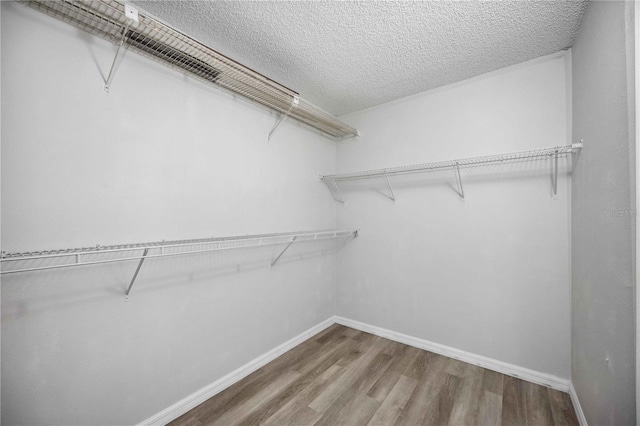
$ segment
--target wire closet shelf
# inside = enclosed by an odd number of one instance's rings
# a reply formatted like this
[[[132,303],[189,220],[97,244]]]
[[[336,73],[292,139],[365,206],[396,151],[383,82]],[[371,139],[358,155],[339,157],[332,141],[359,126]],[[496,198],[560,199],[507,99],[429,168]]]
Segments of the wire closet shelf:
[[[324,175],[319,178],[326,184],[335,200],[343,203],[344,199],[336,183],[345,181],[376,178],[385,178],[391,194],[390,198],[395,200],[389,180],[391,176],[419,173],[451,169],[455,170],[462,198],[464,199],[464,193],[459,169],[466,167],[524,160],[535,158],[545,157],[553,159],[553,187],[554,196],[557,192],[557,172],[558,166],[557,161],[559,156],[572,154],[580,151],[583,147],[583,142],[567,145],[494,155],[442,161],[368,170],[366,171],[338,174]]]
[[[2,253],[0,263],[3,267],[0,274],[10,274],[72,267],[150,259],[156,258],[187,255],[244,248],[251,248],[275,245],[286,245],[285,250],[272,262],[272,266],[293,242],[305,242],[343,238],[356,238],[358,230],[322,230],[314,231],[265,234],[170,241],[116,245],[16,253]],[[6,269],[5,265],[17,262],[34,261],[57,258],[63,261],[58,264],[11,269]],[[113,256],[107,259],[95,259],[96,255],[106,255]]]
[[[106,82],[104,90],[109,91],[119,53],[122,47],[132,48],[136,52],[170,67],[177,69],[212,85],[277,111],[285,117],[291,117],[325,134],[337,139],[357,136],[358,131],[327,112],[300,98],[298,93],[229,58],[146,12],[119,0],[18,0],[23,4],[111,42],[119,46]]]

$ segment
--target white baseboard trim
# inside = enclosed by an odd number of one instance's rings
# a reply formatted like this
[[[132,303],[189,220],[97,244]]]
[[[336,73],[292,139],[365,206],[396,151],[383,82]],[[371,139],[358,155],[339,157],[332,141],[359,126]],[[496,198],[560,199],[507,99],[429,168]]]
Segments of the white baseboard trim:
[[[580,426],[588,426],[584,413],[581,406],[575,389],[573,383],[570,383],[570,388],[569,392],[573,406],[577,416]]]
[[[389,330],[357,321],[341,317],[333,317],[336,323],[349,327],[422,349],[495,371],[510,376],[514,377],[561,391],[565,392],[569,392],[570,386],[570,381],[548,374],[529,369],[468,352],[422,339]]]
[[[137,425],[165,425],[244,378],[286,352],[327,328],[335,323],[334,317],[332,317],[307,330],[275,348],[256,358],[221,378],[172,405],[164,410],[141,422]]]

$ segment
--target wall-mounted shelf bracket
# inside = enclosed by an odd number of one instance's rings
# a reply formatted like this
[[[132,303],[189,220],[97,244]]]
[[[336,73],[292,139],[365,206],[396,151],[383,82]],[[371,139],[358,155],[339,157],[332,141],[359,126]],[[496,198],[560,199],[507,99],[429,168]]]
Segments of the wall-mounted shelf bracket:
[[[294,96],[292,102],[292,103],[289,109],[285,114],[281,115],[271,130],[268,135],[268,141],[270,141],[272,136],[278,128],[291,112],[293,108],[299,104],[299,98],[298,96]]]
[[[111,83],[114,77],[116,65],[120,55],[120,52],[125,42],[130,25],[134,22],[139,22],[138,11],[139,10],[128,4],[125,4],[124,6],[127,22],[125,26],[114,57],[104,88],[105,92],[109,93]]]
[[[117,48],[107,79],[104,86],[105,93],[109,93],[111,83],[114,77],[115,73],[116,65],[120,56],[120,53],[124,44],[126,37],[130,24],[131,20],[128,20],[123,32],[122,36]]]
[[[325,183],[329,189],[331,194],[334,199],[335,200],[343,204],[344,204],[344,200],[342,196],[342,194],[335,180],[330,178],[321,178]]]
[[[145,249],[136,269],[130,284],[125,293],[125,302],[128,302],[130,300],[129,297],[131,291],[139,272],[146,257],[149,251],[149,248],[145,248]]]
[[[347,244],[353,239],[357,238],[358,236],[358,230],[355,230],[351,236],[344,241],[342,245],[343,247]]]
[[[556,152],[552,154],[553,160],[552,180],[553,190],[553,198],[557,197],[558,175],[558,152],[556,149]]]
[[[275,264],[288,249],[294,242],[296,240],[297,236],[293,236],[291,240],[287,245],[281,252],[271,263],[271,267],[273,267]]]
[[[390,195],[390,199],[395,202],[396,201],[394,193],[389,180],[387,173],[385,171],[384,175],[385,179]]]
[[[462,183],[461,176],[458,163],[455,163],[455,168],[457,180],[459,192],[462,201],[466,200],[465,199],[464,189]]]

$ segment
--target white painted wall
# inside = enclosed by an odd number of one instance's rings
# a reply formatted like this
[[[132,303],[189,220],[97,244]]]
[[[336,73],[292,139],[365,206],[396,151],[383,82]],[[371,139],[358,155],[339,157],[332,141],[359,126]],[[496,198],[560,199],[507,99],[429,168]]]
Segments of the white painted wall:
[[[550,161],[546,159],[507,165],[488,166],[462,171],[466,202],[457,197],[455,174],[451,171],[407,178],[391,178],[397,202],[387,199],[384,180],[342,186],[346,204],[337,208],[338,226],[356,226],[362,230],[358,243],[344,248],[338,259],[338,315],[563,378],[570,378],[570,192],[565,160],[561,162],[558,200],[551,199]],[[341,143],[337,149],[338,173],[540,148],[570,143],[570,62],[565,55],[556,55],[342,117],[363,134],[358,140]]]
[[[640,151],[638,147],[640,144],[640,135],[637,124],[640,120],[640,87],[637,83],[640,79],[640,4],[633,2],[634,34],[633,33],[634,46],[634,125],[633,144],[635,152],[635,166],[632,174],[635,178],[635,239],[634,243],[635,253],[635,332],[636,339],[635,344],[635,357],[636,361],[635,368],[636,369],[635,390],[636,419],[640,419],[640,357],[638,349],[640,345],[640,292],[638,292],[638,282],[640,282],[640,270],[638,266],[640,263],[640,251],[638,250],[640,240],[640,236],[637,230],[640,229],[640,202],[640,175],[637,170],[637,165],[640,164]]]
[[[335,227],[335,204],[317,177],[320,172],[335,169],[335,143],[287,120],[268,144],[267,135],[275,120],[275,115],[129,52],[119,66],[109,96],[101,89],[115,51],[112,45],[19,4],[2,1],[2,249],[9,252],[133,242],[331,228]],[[135,269],[135,262],[2,277],[2,420],[4,424],[131,424],[149,417],[334,314],[334,256],[321,254],[327,245],[294,246],[272,270],[268,267],[278,248],[149,261],[143,266],[129,304],[122,297]]]
[[[635,405],[635,361],[637,354],[635,346],[634,296],[635,278],[635,212],[634,116],[633,25],[632,2],[590,2],[573,48],[573,98],[574,110],[573,131],[576,138],[584,139],[585,147],[575,168],[573,182],[572,247],[572,380],[588,423],[594,425],[605,424],[626,425],[637,424]]]

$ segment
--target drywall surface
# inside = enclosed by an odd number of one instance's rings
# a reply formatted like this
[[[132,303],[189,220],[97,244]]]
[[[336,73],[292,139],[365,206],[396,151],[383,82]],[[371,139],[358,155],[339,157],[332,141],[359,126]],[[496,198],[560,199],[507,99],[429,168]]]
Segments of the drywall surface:
[[[254,1],[249,8],[244,2],[223,1],[135,1],[145,9],[234,59],[261,72],[301,93],[304,98],[335,114],[344,114],[356,111],[565,49],[572,45],[587,1],[465,1],[453,2],[423,1],[319,1],[307,2],[285,1]]]
[[[335,204],[318,178],[319,171],[335,169],[335,143],[287,120],[268,143],[266,138],[277,116],[129,52],[119,64],[109,95],[102,90],[116,47],[19,4],[2,1],[2,249],[10,252],[176,239],[334,228]],[[128,304],[123,296],[137,266],[135,262],[2,276],[2,421],[6,424],[133,424],[151,416],[334,314],[335,262],[331,244],[294,244],[272,269],[269,264],[283,246],[147,261],[142,267]]]
[[[341,186],[346,203],[337,209],[338,223],[343,226],[356,226],[362,230],[357,243],[345,248],[338,260],[338,315],[566,379],[570,376],[569,179],[567,175],[567,159],[561,159],[557,199],[551,199],[551,159],[545,159],[460,169],[466,201],[460,201],[454,170],[402,178],[390,177],[397,202],[390,201],[384,179]],[[495,154],[564,145],[569,142],[566,55],[550,57],[343,117],[360,130],[360,139],[338,145],[338,172],[345,172]]]
[[[633,53],[627,57],[628,43],[633,43],[633,33],[625,31],[625,2],[592,2],[588,7],[573,50],[573,133],[575,139],[584,139],[585,147],[577,162],[572,185],[572,380],[589,424],[636,424],[635,413],[634,285],[633,256],[635,210],[633,195],[635,188],[631,178],[633,163],[630,149],[634,135],[629,125],[633,123],[633,86],[628,86],[629,66],[633,67]]]

